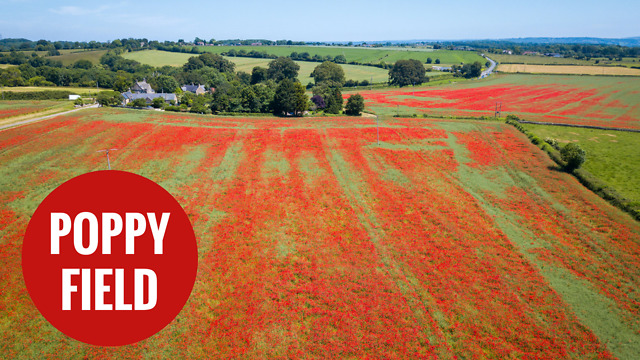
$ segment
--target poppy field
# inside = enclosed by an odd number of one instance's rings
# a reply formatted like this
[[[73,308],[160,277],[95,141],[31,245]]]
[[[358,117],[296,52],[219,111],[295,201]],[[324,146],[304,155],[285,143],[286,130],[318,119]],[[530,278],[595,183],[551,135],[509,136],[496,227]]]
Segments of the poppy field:
[[[557,169],[551,160],[513,127],[499,123],[425,119],[381,118],[378,144],[375,118],[223,118],[99,108],[0,132],[0,353],[9,358],[147,357],[152,358],[286,358],[485,359],[634,359],[640,352],[640,224],[581,186],[575,178]],[[107,168],[104,155],[96,150],[119,148],[111,153],[111,167],[142,175],[160,184],[178,200],[189,216],[198,239],[199,264],[197,280],[188,303],[175,320],[157,335],[133,345],[115,348],[89,346],[62,335],[41,316],[29,298],[20,270],[22,236],[36,207],[55,187],[77,175]]]
[[[366,107],[381,115],[408,114],[467,117],[494,117],[497,104],[501,107],[501,118],[511,113],[527,120],[621,128],[640,129],[640,105],[637,100],[640,96],[640,77],[529,75],[501,75],[487,80],[461,83],[454,86],[410,87],[393,90],[360,91],[365,99]]]

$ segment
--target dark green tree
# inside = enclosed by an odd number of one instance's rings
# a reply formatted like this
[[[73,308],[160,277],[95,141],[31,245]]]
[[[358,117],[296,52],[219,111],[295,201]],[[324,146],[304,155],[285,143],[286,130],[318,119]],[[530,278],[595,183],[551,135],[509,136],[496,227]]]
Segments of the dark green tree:
[[[288,79],[294,81],[297,77],[300,66],[291,59],[287,57],[279,57],[268,63],[267,74],[269,79],[272,79],[278,82],[282,81],[284,79]]]
[[[426,70],[424,66],[420,61],[413,59],[409,59],[407,60],[398,60],[389,72],[390,83],[401,87],[409,85],[418,85],[428,81],[426,74]]]
[[[579,168],[583,164],[586,159],[586,153],[578,144],[574,143],[569,143],[562,148],[560,152],[562,158],[566,163],[565,170],[572,171]]]
[[[315,67],[310,76],[314,78],[315,84],[328,83],[329,86],[336,87],[341,87],[345,82],[345,75],[344,71],[341,66],[335,63],[326,61],[321,64]]]
[[[122,95],[118,92],[114,91],[102,91],[97,95],[96,100],[101,106],[112,106],[119,105],[122,103],[123,99]]]
[[[281,81],[276,90],[272,104],[272,108],[275,115],[283,115],[292,114],[295,116],[302,116],[308,105],[308,98],[305,92],[304,86],[298,82],[294,82],[288,78]]]
[[[328,96],[325,98],[326,104],[325,112],[331,114],[339,114],[343,107],[343,99],[342,94],[339,88],[332,88]]]
[[[365,107],[364,103],[364,99],[361,94],[356,94],[349,97],[346,104],[345,109],[345,114],[352,116],[360,116]]]
[[[160,75],[150,80],[150,82],[154,87],[156,92],[171,93],[176,92],[179,87],[178,83],[174,77],[166,75]]]
[[[267,70],[268,69],[257,66],[252,69],[251,80],[251,84],[257,84],[267,80],[268,74],[267,75]]]

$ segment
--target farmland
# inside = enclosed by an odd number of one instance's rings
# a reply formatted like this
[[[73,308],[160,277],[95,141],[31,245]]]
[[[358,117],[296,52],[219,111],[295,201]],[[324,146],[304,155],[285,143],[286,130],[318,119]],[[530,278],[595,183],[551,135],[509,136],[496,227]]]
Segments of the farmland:
[[[293,358],[549,358],[632,358],[640,352],[640,225],[581,186],[571,175],[556,170],[549,158],[512,127],[500,123],[391,118],[382,118],[379,147],[376,142],[375,118],[242,119],[179,115],[101,108],[0,132],[0,255],[4,264],[0,271],[0,347],[7,357],[46,357]],[[26,293],[20,270],[20,250],[23,232],[34,209],[52,189],[73,176],[105,168],[104,155],[94,151],[112,147],[123,149],[112,154],[112,167],[150,177],[174,195],[189,215],[199,242],[199,273],[191,298],[176,320],[154,337],[131,346],[108,349],[85,345],[61,335],[41,317]]]
[[[28,115],[43,114],[49,114],[72,108],[73,103],[68,101],[0,101],[0,125],[4,125],[17,119],[21,119]]]
[[[78,51],[62,50],[64,51],[61,55],[55,56],[50,56],[49,59],[61,61],[64,66],[72,65],[74,63],[79,60],[88,60],[95,64],[99,64],[100,59],[103,55],[107,53],[107,50],[83,51]]]
[[[500,64],[497,71],[509,73],[527,73],[550,74],[565,74],[588,75],[613,75],[617,76],[621,75],[630,76],[640,76],[640,69],[633,69],[625,67],[586,66],[549,65],[512,64]]]
[[[170,52],[151,50],[128,53],[124,55],[125,58],[135,60],[145,64],[159,67],[167,65],[172,66],[182,66],[193,54],[174,53]],[[369,66],[365,66],[341,64],[341,66],[345,72],[346,79],[361,81],[364,80],[371,81],[373,78],[374,83],[386,82],[388,79],[388,70]],[[224,57],[228,60],[236,64],[236,71],[242,71],[250,73],[255,66],[267,67],[271,59],[248,58],[242,57]],[[315,67],[319,65],[319,62],[295,61],[300,67],[298,79],[304,84],[312,82],[312,78],[309,76]],[[442,73],[436,72],[431,72],[430,75],[434,76]]]
[[[471,63],[475,61],[480,61],[483,65],[486,60],[474,52],[466,51],[440,50],[436,50],[405,48],[362,48],[346,47],[312,46],[200,46],[199,50],[217,53],[227,52],[231,50],[239,51],[243,50],[249,52],[252,50],[278,56],[288,56],[293,52],[302,53],[307,52],[312,57],[318,55],[323,57],[328,56],[334,57],[340,55],[344,55],[347,62],[353,62],[375,64],[383,62],[390,64],[402,59],[415,59],[425,63],[429,57],[434,61],[439,58],[442,64],[450,64]]]
[[[587,159],[582,167],[633,202],[640,204],[640,164],[640,134],[633,133],[603,130],[561,127],[540,125],[524,124],[523,126],[542,139],[549,137],[557,140],[562,145],[571,142],[578,143],[587,153]]]
[[[365,98],[368,108],[381,115],[408,114],[468,117],[493,116],[497,102],[501,103],[503,117],[507,114],[515,114],[528,120],[614,127],[640,129],[640,105],[638,101],[640,78],[631,77],[535,75],[499,75],[486,80],[469,82],[443,87],[422,87],[367,91],[360,92]]]

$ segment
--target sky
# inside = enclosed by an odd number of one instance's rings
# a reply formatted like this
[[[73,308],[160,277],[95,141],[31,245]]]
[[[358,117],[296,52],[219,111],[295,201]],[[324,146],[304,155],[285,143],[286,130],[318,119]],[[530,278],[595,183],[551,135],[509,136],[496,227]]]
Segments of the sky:
[[[32,40],[105,41],[120,38],[146,38],[150,40],[192,40],[196,37],[204,39],[256,39],[308,41],[370,41],[426,39],[433,40],[490,39],[529,37],[590,37],[619,38],[640,36],[638,17],[640,13],[640,0],[590,0],[484,1],[456,0],[452,1],[386,0],[259,1],[255,0],[207,1],[91,1],[0,0],[0,37],[5,38],[26,38]]]

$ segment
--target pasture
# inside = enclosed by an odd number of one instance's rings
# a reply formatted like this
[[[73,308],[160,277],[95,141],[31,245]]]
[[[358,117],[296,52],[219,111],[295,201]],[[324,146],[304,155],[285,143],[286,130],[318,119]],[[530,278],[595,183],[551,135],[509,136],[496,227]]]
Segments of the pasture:
[[[640,76],[640,69],[635,69],[624,67],[602,66],[578,66],[556,65],[543,65],[521,64],[500,64],[497,69],[499,72],[512,73],[554,74],[585,75],[598,75],[621,76]]]
[[[316,46],[199,46],[199,50],[217,53],[227,52],[231,50],[239,51],[243,50],[247,52],[254,50],[260,52],[264,52],[278,56],[288,56],[293,52],[302,53],[307,52],[312,57],[318,55],[323,57],[328,56],[334,57],[340,55],[344,55],[348,63],[353,61],[361,63],[377,64],[381,62],[391,64],[401,59],[415,59],[425,63],[429,57],[434,61],[439,58],[443,65],[449,64],[471,63],[475,61],[479,61],[483,64],[487,61],[475,52],[465,51],[439,50],[416,49],[410,48],[367,48]]]
[[[640,204],[640,133],[636,133],[590,129],[526,124],[522,124],[525,128],[542,139],[549,137],[557,140],[560,146],[570,142],[578,143],[587,153],[586,161],[582,167],[588,171],[606,184],[612,187],[621,194],[635,203]]]
[[[64,66],[68,66],[73,64],[79,60],[89,60],[95,65],[100,63],[100,59],[103,55],[107,53],[107,50],[100,50],[74,51],[66,50],[65,52],[61,51],[62,54],[57,56],[49,56],[48,58],[52,60],[56,60],[61,61]]]
[[[152,50],[127,53],[123,55],[125,58],[134,60],[157,67],[166,66],[181,66],[187,62],[188,58],[196,55]],[[346,79],[361,81],[364,80],[370,81],[373,79],[374,84],[388,81],[388,70],[369,66],[350,65],[340,64],[345,72]],[[242,71],[251,73],[254,66],[267,67],[269,62],[273,59],[266,59],[239,57],[224,57],[228,60],[236,64],[236,71]],[[310,76],[316,66],[320,64],[319,62],[295,61],[300,67],[298,79],[304,86],[313,80]],[[426,73],[432,76],[442,73],[436,72]]]
[[[231,118],[100,108],[0,132],[0,289],[0,347],[7,358],[61,357],[276,358],[525,358],[632,359],[640,353],[640,225],[581,186],[572,176],[555,170],[551,160],[513,127],[500,123],[391,118],[381,118],[379,146],[374,118]],[[157,182],[176,197],[192,220],[199,247],[199,272],[192,295],[177,319],[155,336],[134,345],[114,348],[91,347],[61,335],[40,315],[29,298],[20,271],[21,240],[30,217],[43,198],[57,186],[74,176],[106,168],[104,155],[95,150],[113,147],[123,150],[112,153],[112,168],[137,173]]]

